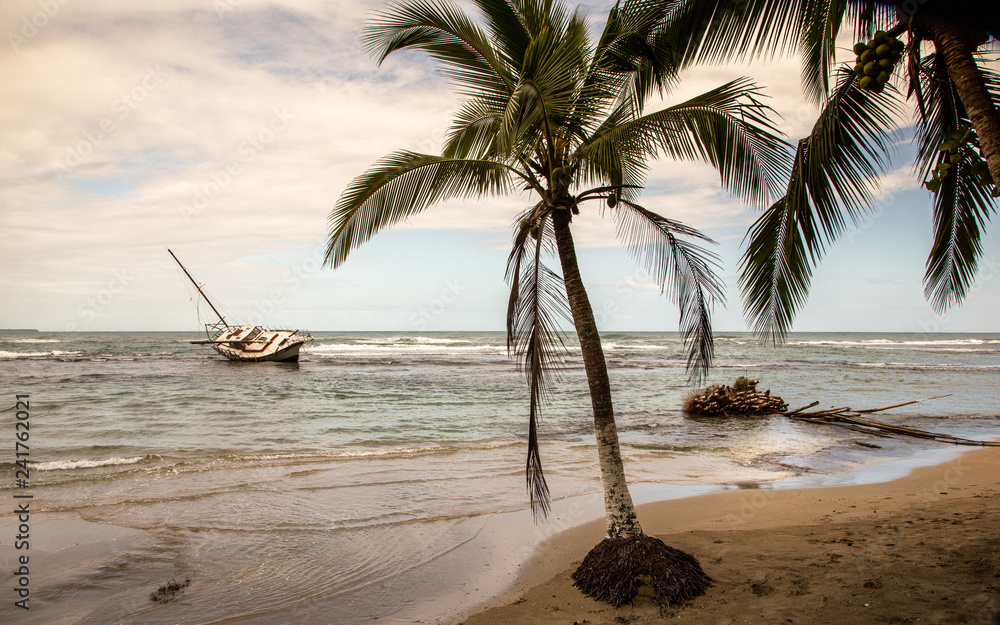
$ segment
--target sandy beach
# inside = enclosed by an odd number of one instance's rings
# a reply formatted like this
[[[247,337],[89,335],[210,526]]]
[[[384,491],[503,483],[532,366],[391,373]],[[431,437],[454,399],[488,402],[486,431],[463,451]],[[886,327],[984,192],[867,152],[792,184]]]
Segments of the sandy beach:
[[[588,599],[572,586],[571,572],[604,533],[602,520],[566,531],[547,543],[525,568],[516,585],[489,608],[464,620],[464,625],[597,625],[675,621],[712,624],[759,623],[841,624],[846,623],[959,623],[992,625],[1000,622],[1000,553],[996,540],[1000,533],[1000,448],[971,450],[944,464],[918,468],[906,477],[887,483],[793,490],[741,490],[642,505],[638,514],[646,532],[697,556],[716,584],[706,595],[681,606],[661,610],[642,594],[633,605],[616,608]]]

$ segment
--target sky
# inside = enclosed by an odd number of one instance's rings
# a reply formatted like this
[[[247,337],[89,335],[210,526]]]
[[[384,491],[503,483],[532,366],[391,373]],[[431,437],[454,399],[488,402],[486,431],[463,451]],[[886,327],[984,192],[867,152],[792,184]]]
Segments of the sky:
[[[0,73],[4,86],[0,110],[0,328],[35,328],[45,331],[199,330],[193,289],[166,251],[169,246],[211,295],[239,320],[313,330],[381,330],[407,332],[503,329],[508,289],[503,279],[515,215],[531,202],[527,194],[482,201],[453,201],[433,207],[362,246],[337,271],[322,267],[328,215],[347,184],[383,155],[398,148],[437,154],[459,97],[426,57],[413,53],[396,54],[379,67],[358,44],[359,30],[380,2],[291,0],[4,0],[0,5]],[[834,244],[814,273],[811,292],[792,329],[799,331],[1000,332],[1000,233],[987,235],[977,283],[963,306],[937,316],[923,296],[922,276],[931,241],[931,201],[910,170],[913,152],[904,124],[895,158],[870,216]],[[727,194],[708,164],[660,160],[652,165],[643,205],[700,229],[717,241],[728,301],[713,312],[717,331],[746,331],[736,275],[745,233],[762,208],[744,205]],[[581,268],[602,331],[673,331],[679,313],[615,240],[613,223],[592,209],[573,220]],[[698,67],[684,72],[680,86],[652,108],[676,103],[742,75],[761,85],[791,141],[808,133],[818,110],[801,95],[798,59],[786,58],[735,66]],[[586,7],[596,27],[605,16],[609,2],[596,2]],[[852,60],[846,36],[842,59]]]

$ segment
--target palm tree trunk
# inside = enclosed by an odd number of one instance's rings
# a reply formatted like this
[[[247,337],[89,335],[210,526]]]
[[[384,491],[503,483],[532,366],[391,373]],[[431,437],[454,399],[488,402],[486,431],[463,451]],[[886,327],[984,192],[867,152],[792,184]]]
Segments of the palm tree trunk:
[[[580,344],[592,402],[598,452],[605,497],[607,532],[609,538],[632,538],[642,535],[625,477],[618,439],[607,367],[594,315],[579,270],[570,225],[571,215],[569,210],[562,209],[553,211],[553,220],[556,242],[570,307]]]
[[[942,55],[949,74],[978,137],[996,187],[1000,191],[1000,114],[994,105],[972,53],[975,47],[971,42],[970,34],[962,30],[958,25],[942,20],[929,20],[926,25],[931,33],[937,51]]]

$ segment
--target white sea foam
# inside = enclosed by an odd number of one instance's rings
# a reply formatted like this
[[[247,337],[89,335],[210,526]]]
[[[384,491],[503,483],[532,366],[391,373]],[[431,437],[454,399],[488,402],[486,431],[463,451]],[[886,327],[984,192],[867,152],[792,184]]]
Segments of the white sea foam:
[[[92,468],[105,466],[126,465],[136,464],[144,460],[147,456],[139,456],[135,457],[114,457],[101,459],[71,460],[52,461],[36,463],[33,467],[37,470],[43,471],[66,470]]]
[[[966,338],[968,339],[919,340],[868,339],[850,340],[814,340],[788,341],[785,345],[820,346],[843,347],[873,347],[896,346],[926,346],[930,347],[937,346],[978,345],[1000,344],[1000,340]]]
[[[409,344],[395,342],[382,344],[343,344],[333,343],[304,347],[302,352],[322,357],[348,354],[353,355],[379,355],[412,353],[431,354],[473,354],[506,353],[506,346],[494,345],[464,345],[442,344],[414,343]]]
[[[37,358],[39,357],[52,356],[58,357],[63,356],[73,356],[78,355],[82,352],[76,351],[66,351],[54,350],[50,352],[12,352],[0,350],[0,359]]]
[[[55,339],[39,339],[27,338],[25,339],[14,339],[6,341],[12,343],[27,343],[31,344],[42,343],[58,343],[62,341]]]
[[[39,357],[52,355],[50,352],[16,352],[0,351],[0,358],[5,359],[11,359],[33,357]]]

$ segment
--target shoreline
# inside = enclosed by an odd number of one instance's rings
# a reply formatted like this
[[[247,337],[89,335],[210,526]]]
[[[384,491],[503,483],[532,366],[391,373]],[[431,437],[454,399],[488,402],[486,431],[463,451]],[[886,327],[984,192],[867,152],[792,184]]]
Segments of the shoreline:
[[[842,478],[844,484],[740,489],[638,504],[637,511],[645,532],[696,556],[716,583],[705,596],[661,611],[641,592],[634,605],[617,608],[588,599],[572,586],[571,573],[587,552],[605,536],[603,518],[570,528],[544,543],[522,568],[514,585],[460,621],[465,625],[535,625],[657,622],[669,617],[715,623],[758,622],[764,623],[961,622],[994,625],[1000,620],[1000,552],[993,545],[1000,528],[1000,448],[949,449],[951,457],[931,465],[914,463],[915,457],[897,463],[912,465],[901,478],[857,484]],[[831,476],[807,476],[802,482],[827,481]]]

